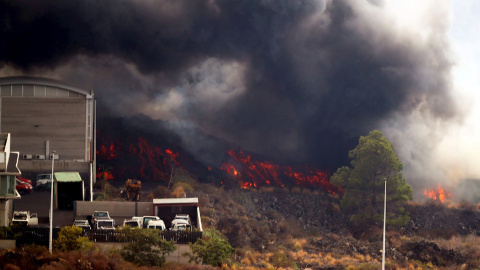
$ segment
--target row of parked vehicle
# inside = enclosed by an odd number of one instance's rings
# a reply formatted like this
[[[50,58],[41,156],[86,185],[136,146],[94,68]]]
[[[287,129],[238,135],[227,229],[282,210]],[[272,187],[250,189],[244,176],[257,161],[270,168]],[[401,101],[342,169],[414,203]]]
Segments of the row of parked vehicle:
[[[19,193],[21,195],[25,195],[31,193],[33,190],[33,184],[32,180],[18,176],[16,178],[16,189]],[[37,177],[36,185],[36,189],[39,190],[50,190],[51,182],[51,174],[39,174]]]
[[[108,211],[95,211],[91,217],[90,221],[87,219],[75,220],[73,225],[84,228],[88,229],[101,230],[115,230],[115,222],[110,216]],[[145,216],[139,217],[135,216],[130,219],[125,219],[122,226],[126,226],[151,229],[167,230],[167,228],[164,221],[157,216]],[[185,214],[177,214],[174,219],[171,223],[169,230],[176,231],[183,231],[192,229],[191,222],[189,215]]]

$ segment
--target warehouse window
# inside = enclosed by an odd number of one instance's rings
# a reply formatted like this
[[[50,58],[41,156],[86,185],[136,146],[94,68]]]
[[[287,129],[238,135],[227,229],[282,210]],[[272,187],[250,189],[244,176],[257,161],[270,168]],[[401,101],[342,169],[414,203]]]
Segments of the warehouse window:
[[[68,90],[58,89],[57,90],[57,96],[60,97],[68,97],[69,93],[68,94]]]
[[[3,96],[11,96],[11,87],[10,85],[6,85],[5,87],[5,85],[1,87],[1,91],[0,95]]]
[[[45,86],[41,85],[35,85],[34,90],[34,96],[39,97],[45,97],[46,95],[46,91]]]
[[[21,96],[23,95],[22,90],[22,85],[12,85],[12,96]]]
[[[47,86],[46,89],[46,96],[49,97],[56,97],[57,95],[57,88]]]
[[[23,95],[27,97],[31,97],[34,96],[34,85],[24,85],[23,88]]]
[[[71,91],[69,91],[69,97],[76,98],[77,98],[81,97],[79,93]]]

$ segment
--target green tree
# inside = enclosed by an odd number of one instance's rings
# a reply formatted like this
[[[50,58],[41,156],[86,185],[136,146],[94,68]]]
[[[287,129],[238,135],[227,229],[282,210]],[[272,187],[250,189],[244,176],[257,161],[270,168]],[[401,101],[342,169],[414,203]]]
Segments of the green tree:
[[[67,226],[60,229],[58,236],[58,238],[53,241],[53,248],[63,251],[82,250],[94,249],[94,244],[90,241],[88,237],[82,236],[82,228],[75,226]]]
[[[338,169],[331,177],[331,183],[344,187],[344,195],[341,202],[342,209],[351,215],[350,220],[354,225],[358,225],[362,224],[367,226],[383,224],[384,189],[385,181],[387,181],[387,224],[396,225],[404,225],[409,221],[409,217],[403,206],[407,201],[412,199],[412,187],[406,183],[402,175],[403,165],[398,156],[395,152],[391,143],[385,138],[381,132],[377,130],[373,130],[366,136],[360,136],[359,143],[354,150],[349,151],[349,157],[351,160],[351,167],[345,166]]]
[[[162,266],[166,261],[165,256],[176,249],[175,243],[172,241],[167,241],[160,235],[158,230],[135,228],[128,226],[124,227],[118,228],[115,230],[118,234],[117,239],[126,243],[123,247],[120,253],[125,260],[138,265],[147,266]]]
[[[227,238],[217,230],[213,229],[206,229],[203,233],[203,239],[199,239],[194,243],[189,243],[192,253],[184,254],[190,257],[190,262],[201,263],[219,267],[225,264],[231,265],[231,257],[235,251],[233,247],[229,243]]]

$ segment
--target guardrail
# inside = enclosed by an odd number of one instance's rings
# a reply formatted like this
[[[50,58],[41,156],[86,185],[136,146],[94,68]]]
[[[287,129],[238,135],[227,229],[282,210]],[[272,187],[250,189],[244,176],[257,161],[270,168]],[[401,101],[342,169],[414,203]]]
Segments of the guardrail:
[[[44,228],[25,227],[21,228],[11,228],[10,230],[6,230],[0,238],[9,239],[15,239],[17,247],[28,244],[34,244],[48,246],[49,244],[49,228]],[[159,231],[159,233],[166,241],[173,241],[179,244],[183,244],[194,243],[203,236],[203,232],[197,231]],[[94,230],[84,229],[82,234],[94,242],[120,242],[119,232],[104,230]],[[52,228],[52,238],[56,239],[61,228]]]

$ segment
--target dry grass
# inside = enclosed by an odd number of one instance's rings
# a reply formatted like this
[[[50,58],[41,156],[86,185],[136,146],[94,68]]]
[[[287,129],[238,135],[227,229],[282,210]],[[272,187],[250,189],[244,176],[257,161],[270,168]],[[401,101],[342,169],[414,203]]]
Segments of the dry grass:
[[[436,240],[436,241],[440,248],[450,250],[455,250],[459,252],[463,255],[472,258],[480,258],[480,237],[473,235],[469,235],[467,236],[453,236],[448,240],[440,239]]]

